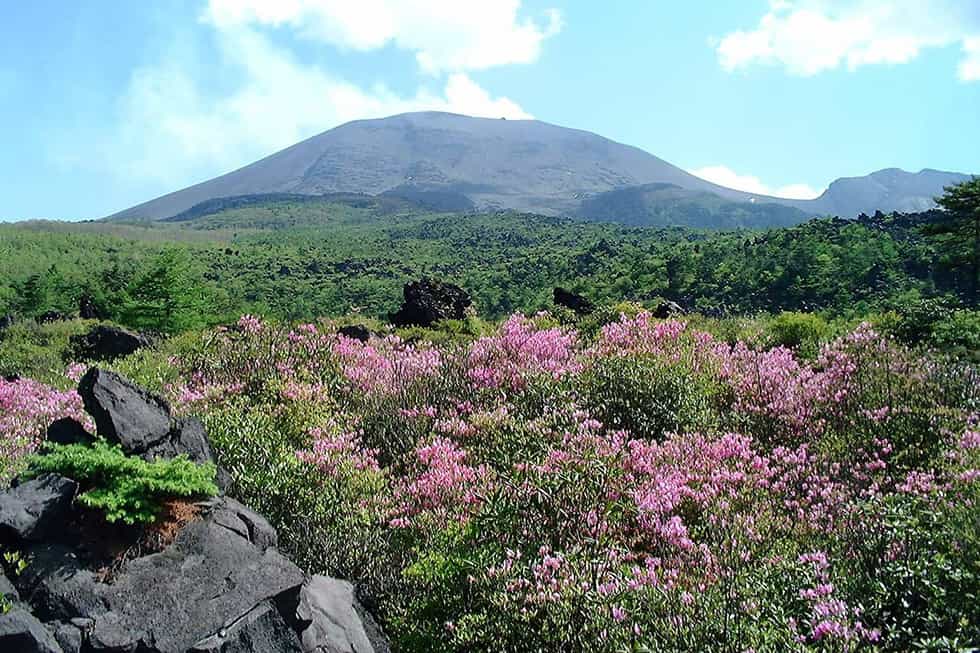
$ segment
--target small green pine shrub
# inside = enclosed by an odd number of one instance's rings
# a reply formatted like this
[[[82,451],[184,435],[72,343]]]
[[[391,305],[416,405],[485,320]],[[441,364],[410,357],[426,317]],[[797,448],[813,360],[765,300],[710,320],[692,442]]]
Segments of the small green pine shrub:
[[[40,324],[30,320],[21,321],[0,333],[0,376],[15,375],[34,379],[63,390],[71,387],[72,383],[64,374],[68,355],[70,337],[88,332],[96,322],[77,319]]]
[[[103,511],[108,522],[122,521],[127,524],[152,523],[156,519],[165,500],[178,497],[188,498],[217,495],[218,489],[214,482],[216,471],[213,464],[198,465],[183,456],[147,462],[138,457],[125,455],[118,445],[114,446],[104,441],[98,441],[92,445],[49,445],[45,452],[32,458],[28,475],[35,476],[45,473],[55,473],[76,480],[84,490],[77,498],[82,505]]]

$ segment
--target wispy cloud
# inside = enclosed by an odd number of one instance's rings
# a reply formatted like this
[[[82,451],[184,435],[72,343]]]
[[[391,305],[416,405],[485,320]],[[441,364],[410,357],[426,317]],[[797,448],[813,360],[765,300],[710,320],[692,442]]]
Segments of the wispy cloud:
[[[980,81],[980,3],[975,0],[793,0],[771,0],[769,10],[754,29],[733,31],[720,40],[717,51],[720,63],[726,70],[736,70],[755,64],[781,65],[793,75],[808,76],[843,66],[850,70],[872,64],[902,64],[913,60],[925,49],[960,45],[964,54],[958,68],[958,77],[964,81]]]
[[[812,199],[818,197],[821,193],[806,184],[793,184],[776,187],[772,187],[764,183],[757,177],[750,175],[740,174],[723,165],[717,165],[688,170],[691,174],[711,182],[730,188],[747,192],[776,197],[794,199]]]
[[[210,0],[205,18],[220,29],[249,25],[288,26],[304,37],[346,48],[363,51],[378,49],[389,44],[414,53],[420,68],[429,73],[484,69],[505,64],[528,63],[537,60],[544,40],[560,31],[562,24],[561,14],[555,9],[548,10],[538,20],[520,16],[521,0],[315,0]]]
[[[212,0],[202,25],[213,34],[219,55],[201,65],[200,56],[180,40],[158,63],[135,70],[121,103],[117,129],[105,140],[99,160],[120,177],[154,183],[170,189],[228,171],[349,120],[385,116],[409,111],[438,110],[485,117],[528,118],[532,115],[511,98],[494,95],[461,70],[533,59],[545,33],[527,23],[515,23],[518,2],[459,3],[482,7],[487,34],[474,36],[469,45],[459,38],[447,43],[443,37],[457,28],[477,34],[480,12],[464,19],[460,9],[448,11],[445,24],[407,27],[397,21],[407,20],[407,2],[316,2],[301,0],[272,2]],[[315,29],[318,36],[326,29],[328,17],[337,18],[340,31],[331,42],[362,48],[379,47],[391,39],[412,43],[421,64],[432,71],[454,70],[423,82],[413,93],[399,93],[382,83],[364,86],[320,65],[301,62],[291,49],[290,39],[270,38],[273,25],[302,35]],[[492,37],[507,33],[507,15],[515,34],[511,41],[515,48],[509,55],[501,50],[493,59],[486,45]],[[371,6],[381,12],[375,17],[389,28],[376,33],[366,17]],[[421,25],[426,17],[422,11],[411,19]],[[221,79],[221,92],[216,91],[214,79]],[[538,35],[521,41],[524,32]]]

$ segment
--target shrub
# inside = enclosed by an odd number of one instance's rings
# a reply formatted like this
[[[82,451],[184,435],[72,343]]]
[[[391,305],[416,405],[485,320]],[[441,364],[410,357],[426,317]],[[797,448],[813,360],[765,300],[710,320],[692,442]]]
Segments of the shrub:
[[[610,428],[625,429],[635,436],[652,439],[661,439],[665,433],[696,429],[708,422],[711,412],[711,392],[702,378],[692,372],[684,362],[673,362],[652,355],[637,355],[628,357],[607,357],[598,359],[587,373],[584,382],[584,392],[587,405],[598,420]]]
[[[768,326],[770,346],[782,346],[794,349],[804,357],[811,358],[817,354],[820,344],[826,336],[829,328],[827,322],[817,315],[812,313],[792,312],[783,312],[774,318]]]
[[[77,499],[82,505],[103,511],[107,522],[121,521],[127,524],[152,523],[157,517],[165,500],[177,497],[189,498],[215,495],[219,491],[214,482],[216,471],[212,464],[197,465],[183,456],[172,459],[163,459],[147,462],[138,457],[125,455],[118,445],[114,446],[100,440],[90,446],[78,444],[66,445],[49,444],[44,452],[31,460],[28,475],[35,476],[45,473],[55,473],[76,480],[83,490]]]

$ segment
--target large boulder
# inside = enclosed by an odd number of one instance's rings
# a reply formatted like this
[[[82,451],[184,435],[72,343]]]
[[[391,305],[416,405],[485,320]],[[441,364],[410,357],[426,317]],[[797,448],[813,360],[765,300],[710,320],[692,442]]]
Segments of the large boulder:
[[[473,305],[470,297],[461,287],[432,279],[424,278],[418,281],[406,284],[403,289],[404,301],[400,310],[391,316],[392,323],[397,326],[419,326],[428,327],[440,320],[465,318],[466,309]]]
[[[68,417],[57,420],[48,426],[46,433],[46,441],[59,444],[91,444],[95,439],[93,435],[87,432],[82,424],[73,418]]]
[[[677,303],[672,301],[662,301],[656,308],[653,313],[653,316],[660,319],[665,319],[684,315],[685,313],[684,309]]]
[[[166,439],[172,431],[173,423],[169,407],[164,400],[144,391],[128,380],[113,372],[92,368],[81,379],[78,390],[86,411],[93,417],[99,435],[114,443],[119,443],[125,452],[131,454],[143,454]]]
[[[104,561],[90,559],[86,549],[76,548],[81,537],[72,531],[59,534],[57,542],[33,543],[23,549],[28,566],[16,579],[21,595],[34,612],[67,647],[82,638],[84,651],[163,653],[208,652],[276,653],[283,652],[381,653],[389,651],[381,633],[356,603],[351,585],[320,576],[312,580],[275,548],[276,534],[263,517],[230,498],[219,498],[201,503],[202,517],[184,526],[173,541],[161,551],[129,560],[114,573],[111,583],[102,582],[94,567],[104,567]]]
[[[303,652],[360,653],[379,653],[390,650],[373,621],[362,619],[363,610],[355,598],[353,586],[348,582],[323,576],[314,576],[301,590],[296,615],[302,622],[310,624],[301,633]]]
[[[60,528],[65,517],[69,510],[78,487],[75,481],[53,474],[45,474],[39,477],[20,484],[0,495],[0,540],[12,540],[18,542],[43,539],[55,529]]]
[[[105,317],[96,305],[90,296],[84,294],[79,300],[79,317],[86,320],[99,319],[103,319]]]
[[[144,336],[122,328],[108,325],[96,325],[87,333],[70,337],[70,342],[74,356],[78,359],[107,361],[122,357],[127,356],[150,344],[149,340]]]
[[[15,319],[13,315],[9,314],[4,315],[0,316],[0,331],[6,330],[10,327],[15,323]]]
[[[0,650],[4,653],[64,653],[54,637],[39,620],[23,609],[15,608],[4,614],[0,615]]]
[[[36,318],[36,321],[40,324],[44,324],[63,321],[70,319],[69,315],[60,311],[54,310],[50,310],[43,313]]]
[[[217,463],[203,424],[195,417],[174,418],[166,401],[139,388],[129,380],[113,372],[92,367],[81,380],[78,390],[86,410],[94,419],[99,434],[110,442],[118,444],[126,454],[139,456],[147,460],[185,455],[192,461],[198,463]],[[222,492],[227,491],[233,482],[227,471],[218,467],[216,482]],[[58,429],[63,438],[71,438],[70,425],[64,425]]]
[[[570,309],[579,315],[587,315],[592,313],[595,309],[594,305],[590,300],[583,296],[569,291],[561,287],[555,287],[553,293],[553,300],[556,305],[562,306]]]
[[[366,342],[370,339],[371,331],[364,325],[357,324],[353,325],[348,325],[341,327],[337,330],[337,334],[362,342]]]

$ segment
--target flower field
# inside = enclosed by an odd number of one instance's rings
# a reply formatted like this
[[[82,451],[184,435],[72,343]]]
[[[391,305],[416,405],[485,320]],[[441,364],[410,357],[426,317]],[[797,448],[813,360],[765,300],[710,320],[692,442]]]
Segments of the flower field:
[[[269,517],[280,532],[282,545],[309,569],[351,577],[401,651],[749,651],[954,650],[980,646],[980,376],[965,364],[903,347],[865,323],[820,347],[815,355],[724,340],[681,320],[658,320],[641,311],[608,323],[595,333],[579,333],[545,315],[511,317],[484,337],[435,345],[390,335],[361,342],[336,334],[333,323],[280,326],[245,315],[236,327],[180,336],[154,352],[122,361],[122,372],[166,395],[180,412],[200,415],[235,482],[232,492]],[[10,475],[50,420],[82,415],[76,396],[23,380],[0,383],[0,459]]]

